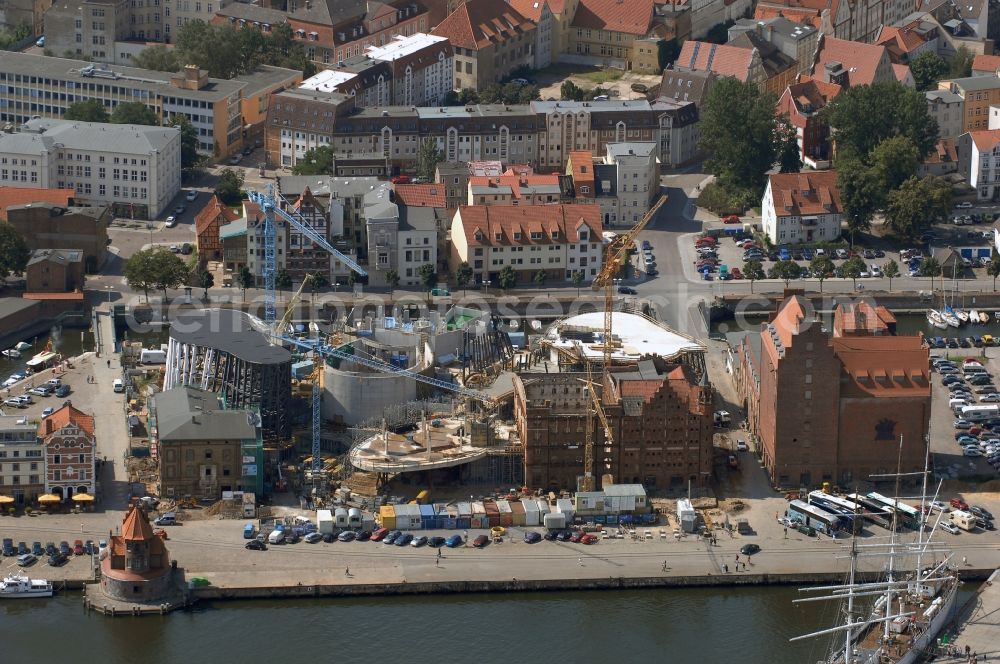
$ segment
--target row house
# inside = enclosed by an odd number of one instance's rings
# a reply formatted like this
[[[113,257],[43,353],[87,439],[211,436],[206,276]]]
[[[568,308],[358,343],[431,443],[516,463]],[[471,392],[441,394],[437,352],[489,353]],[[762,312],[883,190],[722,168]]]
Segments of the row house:
[[[779,117],[785,116],[795,131],[800,157],[803,163],[813,169],[828,169],[832,155],[832,148],[830,142],[830,129],[822,112],[829,102],[839,93],[841,88],[837,85],[813,79],[808,79],[787,87],[779,99],[776,112]]]
[[[42,420],[38,428],[38,436],[44,443],[45,491],[68,501],[75,494],[86,494],[93,495],[96,487],[96,442],[94,417],[83,412],[66,402],[63,406]]]
[[[558,174],[515,173],[512,169],[508,169],[502,176],[470,176],[468,182],[467,205],[537,205],[563,202],[563,191]]]
[[[850,41],[869,43],[874,41],[881,26],[898,23],[917,9],[912,0],[761,0],[755,7],[753,19],[768,19],[782,16],[796,22],[807,23],[821,30],[824,35]]]
[[[990,120],[990,107],[1000,104],[1000,77],[978,76],[939,81],[938,90],[949,91],[962,99],[963,115],[961,133],[972,132],[988,129]]]
[[[636,224],[659,194],[659,169],[656,162],[656,143],[629,142],[608,144],[602,163],[595,161],[594,170],[595,197],[600,209],[604,226],[622,225],[630,227]]]
[[[599,208],[592,204],[560,204],[539,206],[460,206],[453,219],[451,228],[452,250],[452,264],[468,263],[473,271],[473,282],[499,284],[499,274],[505,267],[512,267],[517,277],[517,283],[531,283],[539,272],[544,272],[551,281],[572,281],[574,272],[582,272],[587,282],[592,281],[599,273],[602,263],[602,228]]]
[[[781,245],[835,241],[840,237],[843,216],[836,171],[819,171],[813,172],[778,174],[770,174],[761,205],[761,215],[764,232],[774,245]]]
[[[943,139],[955,139],[966,131],[965,126],[965,100],[961,95],[946,89],[937,89],[924,92],[926,98],[929,116],[937,122],[939,136]]]
[[[222,257],[222,246],[220,238],[220,228],[238,219],[239,215],[221,201],[217,196],[213,195],[206,206],[195,216],[196,245],[200,261],[217,260]]]
[[[636,59],[637,43],[647,39],[665,39],[675,36],[658,13],[658,4],[652,0],[630,0],[627,7],[617,0],[580,0],[572,21],[565,59],[631,70]]]
[[[820,37],[814,63],[810,74],[813,78],[845,88],[853,86],[879,83],[900,82],[887,49],[880,45],[859,43],[825,36]]]
[[[44,442],[38,435],[38,429],[35,423],[22,416],[0,415],[0,494],[12,497],[16,506],[33,505],[37,497],[46,491],[45,477]]]

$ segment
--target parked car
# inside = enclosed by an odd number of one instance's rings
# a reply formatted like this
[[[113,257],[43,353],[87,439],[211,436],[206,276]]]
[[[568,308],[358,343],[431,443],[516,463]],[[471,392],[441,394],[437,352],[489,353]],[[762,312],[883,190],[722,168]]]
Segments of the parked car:
[[[165,223],[165,228],[174,228],[177,224],[177,219],[175,215],[171,215],[166,218]]]
[[[245,545],[245,549],[251,550],[262,551],[266,551],[267,549],[266,544],[260,540],[255,539],[248,541]]]
[[[64,397],[69,395],[71,391],[70,385],[63,384],[56,388],[54,393],[56,397]]]
[[[598,537],[595,535],[588,533],[586,533],[581,536],[580,541],[581,544],[590,545],[597,543]]]
[[[44,554],[44,549],[39,541],[35,541],[32,543],[32,547],[31,551],[35,556],[40,557]]]
[[[33,564],[37,561],[37,557],[35,554],[28,552],[29,553],[19,554],[16,560],[16,565],[19,567],[25,567],[29,566]]]
[[[349,530],[345,530],[337,536],[338,541],[345,542],[350,542],[356,539],[356,532]]]
[[[741,218],[737,215],[727,215],[722,220],[724,224],[737,224],[741,223]]]
[[[957,209],[969,209],[973,207],[972,202],[968,201],[962,201],[953,206]]]
[[[389,530],[385,528],[380,528],[374,531],[373,530],[370,540],[376,542],[383,540],[385,536],[389,534]]]
[[[760,552],[760,547],[756,544],[749,543],[743,545],[740,549],[741,554],[749,556],[754,555]]]
[[[405,184],[411,182],[410,176],[403,174],[395,176],[390,178],[390,182],[394,184]]]
[[[195,190],[189,190],[185,195],[186,200],[190,202],[194,201],[198,198],[199,192]]]
[[[310,532],[303,538],[306,543],[312,544],[320,542],[323,538],[322,534],[315,532]]]
[[[71,555],[71,549],[69,543],[66,541],[61,541],[59,545],[59,552],[66,556]]]
[[[638,294],[637,290],[631,287],[625,286],[618,286],[618,294],[634,295]]]
[[[424,546],[429,542],[429,537],[421,535],[413,539],[409,546],[416,548]]]
[[[55,567],[60,566],[64,564],[68,561],[68,556],[59,552],[57,552],[49,556],[48,560],[48,564]]]
[[[83,555],[85,552],[84,548],[83,541],[79,539],[74,541],[73,547],[73,551],[74,555]]]
[[[445,545],[447,540],[443,537],[437,536],[432,536],[428,541],[428,545],[433,548],[439,548]]]
[[[400,547],[409,545],[414,539],[413,535],[409,533],[404,533],[400,536],[394,541],[395,546],[400,546]]]
[[[973,514],[979,517],[984,518],[991,520],[994,518],[991,512],[985,508],[977,505],[973,505],[969,507],[969,511]]]
[[[489,541],[489,537],[485,535],[479,535],[472,543],[473,547],[478,548],[483,548],[488,545]]]
[[[385,535],[381,541],[386,545],[392,545],[395,541],[397,539],[402,536],[401,531],[395,530]]]
[[[965,511],[969,511],[969,505],[963,500],[959,498],[953,498],[949,501],[952,508]]]
[[[371,538],[372,532],[366,530],[362,530],[357,533],[356,538],[357,541],[367,541]]]
[[[533,531],[529,531],[524,534],[524,542],[530,544],[539,542],[542,538],[540,534]]]
[[[229,160],[229,164],[232,165],[238,165],[242,159],[242,155],[238,154],[234,154]]]
[[[449,548],[455,548],[461,546],[463,543],[463,539],[461,535],[457,534],[453,534],[445,540],[445,545]]]

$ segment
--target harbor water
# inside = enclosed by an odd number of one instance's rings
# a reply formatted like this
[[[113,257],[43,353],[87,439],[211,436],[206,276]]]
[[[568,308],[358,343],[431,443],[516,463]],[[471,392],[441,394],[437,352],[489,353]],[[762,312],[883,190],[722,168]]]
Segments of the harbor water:
[[[839,615],[832,603],[792,604],[801,593],[790,587],[748,587],[596,592],[474,595],[203,603],[195,610],[162,617],[112,618],[83,611],[79,592],[64,593],[51,600],[11,600],[0,603],[0,637],[6,662],[98,661],[107,664],[289,661],[289,657],[316,661],[437,663],[461,661],[504,664],[518,661],[607,662],[669,662],[699,664],[738,662],[748,664],[811,664],[824,656],[828,642],[823,638],[789,644],[788,638],[834,625]],[[974,590],[969,585],[960,592],[960,605]]]

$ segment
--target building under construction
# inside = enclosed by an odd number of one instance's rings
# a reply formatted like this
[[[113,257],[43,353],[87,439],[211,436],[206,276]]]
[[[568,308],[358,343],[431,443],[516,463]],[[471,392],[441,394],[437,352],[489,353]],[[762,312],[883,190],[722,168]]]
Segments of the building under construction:
[[[245,313],[230,309],[205,309],[199,311],[179,313],[171,324],[165,370],[164,391],[181,386],[191,386],[220,394],[228,409],[257,411],[260,416],[262,437],[265,442],[284,441],[290,437],[291,368],[292,356],[288,350],[270,343],[266,328],[262,322]]]

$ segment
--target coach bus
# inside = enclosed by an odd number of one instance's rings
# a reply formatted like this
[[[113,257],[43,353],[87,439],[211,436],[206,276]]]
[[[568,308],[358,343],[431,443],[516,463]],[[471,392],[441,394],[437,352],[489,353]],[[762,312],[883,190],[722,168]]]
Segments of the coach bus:
[[[893,510],[887,509],[880,504],[875,502],[860,494],[853,493],[847,495],[846,499],[861,507],[864,519],[874,524],[887,529],[892,529],[892,520]]]
[[[889,498],[875,492],[871,492],[867,494],[867,498],[887,508],[894,509],[896,514],[897,520],[900,524],[908,528],[917,529],[922,520],[918,509],[894,499]]]
[[[840,517],[844,520],[845,529],[856,535],[862,533],[864,522],[863,512],[855,504],[832,495],[817,490],[808,493],[808,503]]]
[[[831,533],[844,528],[843,518],[800,500],[792,500],[789,504],[786,512],[788,517],[794,519],[823,532]]]

